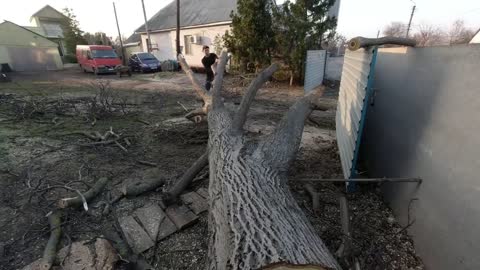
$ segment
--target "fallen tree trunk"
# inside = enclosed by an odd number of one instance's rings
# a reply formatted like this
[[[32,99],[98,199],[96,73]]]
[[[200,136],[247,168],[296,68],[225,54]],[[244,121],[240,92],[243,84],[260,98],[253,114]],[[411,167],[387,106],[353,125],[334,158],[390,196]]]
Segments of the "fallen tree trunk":
[[[338,264],[305,216],[287,186],[287,170],[295,157],[301,141],[305,120],[315,107],[315,102],[323,92],[320,88],[295,103],[271,134],[255,142],[246,139],[243,128],[248,110],[253,100],[253,96],[263,83],[277,68],[275,64],[261,73],[257,79],[252,82],[240,105],[239,109],[234,117],[227,111],[220,96],[226,59],[225,51],[221,56],[217,74],[212,91],[207,92],[192,75],[190,69],[181,55],[178,60],[192,81],[195,90],[203,99],[206,104],[202,108],[208,116],[209,132],[209,169],[210,173],[209,186],[209,230],[208,269],[295,269],[341,269]]]

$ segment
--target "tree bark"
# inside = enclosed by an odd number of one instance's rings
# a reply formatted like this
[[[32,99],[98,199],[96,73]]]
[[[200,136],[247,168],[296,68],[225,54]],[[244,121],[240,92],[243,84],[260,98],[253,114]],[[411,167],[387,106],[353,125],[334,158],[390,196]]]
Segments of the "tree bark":
[[[216,270],[231,269],[294,269],[295,264],[300,269],[340,269],[338,264],[313,228],[296,202],[287,185],[287,170],[294,158],[299,147],[305,120],[314,108],[314,102],[321,93],[322,88],[306,96],[295,103],[272,134],[257,142],[252,142],[245,137],[244,132],[237,132],[243,129],[246,113],[255,93],[265,81],[261,78],[257,84],[249,89],[235,118],[223,105],[220,96],[222,80],[221,76],[216,76],[214,84],[214,88],[205,101],[209,127],[209,168],[210,172],[209,187],[209,232],[208,269]],[[226,56],[225,52],[220,56],[219,74],[223,73]],[[183,69],[187,71],[188,66],[182,64]],[[272,67],[266,70],[276,69]]]

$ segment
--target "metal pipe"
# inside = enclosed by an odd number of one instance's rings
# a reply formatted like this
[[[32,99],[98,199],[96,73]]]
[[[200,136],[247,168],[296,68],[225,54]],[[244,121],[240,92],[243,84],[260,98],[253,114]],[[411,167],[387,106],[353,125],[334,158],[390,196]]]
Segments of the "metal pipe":
[[[180,0],[177,0],[177,17],[176,36],[176,47],[177,57],[180,53],[181,55],[180,44]]]
[[[375,182],[379,183],[390,182],[411,182],[422,183],[423,180],[419,178],[359,178],[355,179],[299,179],[294,181],[309,182],[343,182],[341,183],[350,182]]]

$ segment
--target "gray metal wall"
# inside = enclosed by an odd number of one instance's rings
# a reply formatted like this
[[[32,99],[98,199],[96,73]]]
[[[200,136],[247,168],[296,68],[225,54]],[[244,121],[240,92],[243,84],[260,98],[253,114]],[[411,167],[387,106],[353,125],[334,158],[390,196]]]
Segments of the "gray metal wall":
[[[374,105],[369,107],[367,118],[367,126],[362,148],[366,158],[369,176],[374,177],[421,177],[425,181],[419,186],[412,184],[391,184],[384,186],[385,197],[390,203],[400,221],[405,225],[408,218],[408,207],[410,202],[410,221],[415,221],[409,230],[413,237],[417,251],[429,269],[480,269],[480,67],[480,45],[447,47],[381,49],[378,54],[374,86],[376,90]]]
[[[325,75],[325,79],[332,80],[340,81],[341,80],[342,68],[343,68],[344,56],[340,56],[332,57],[328,56],[326,62]]]
[[[324,50],[308,50],[307,54],[305,66],[305,71],[304,88],[305,92],[309,92],[322,84],[324,76],[325,71],[326,51]]]

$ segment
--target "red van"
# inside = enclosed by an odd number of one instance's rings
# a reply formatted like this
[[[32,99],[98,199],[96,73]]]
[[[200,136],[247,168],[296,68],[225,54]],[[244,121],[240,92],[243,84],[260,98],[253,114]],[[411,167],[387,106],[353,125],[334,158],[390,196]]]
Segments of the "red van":
[[[76,50],[76,57],[81,69],[85,72],[92,72],[96,74],[105,73],[115,73],[115,67],[122,64],[122,62],[115,52],[111,46],[97,45],[77,45]]]

